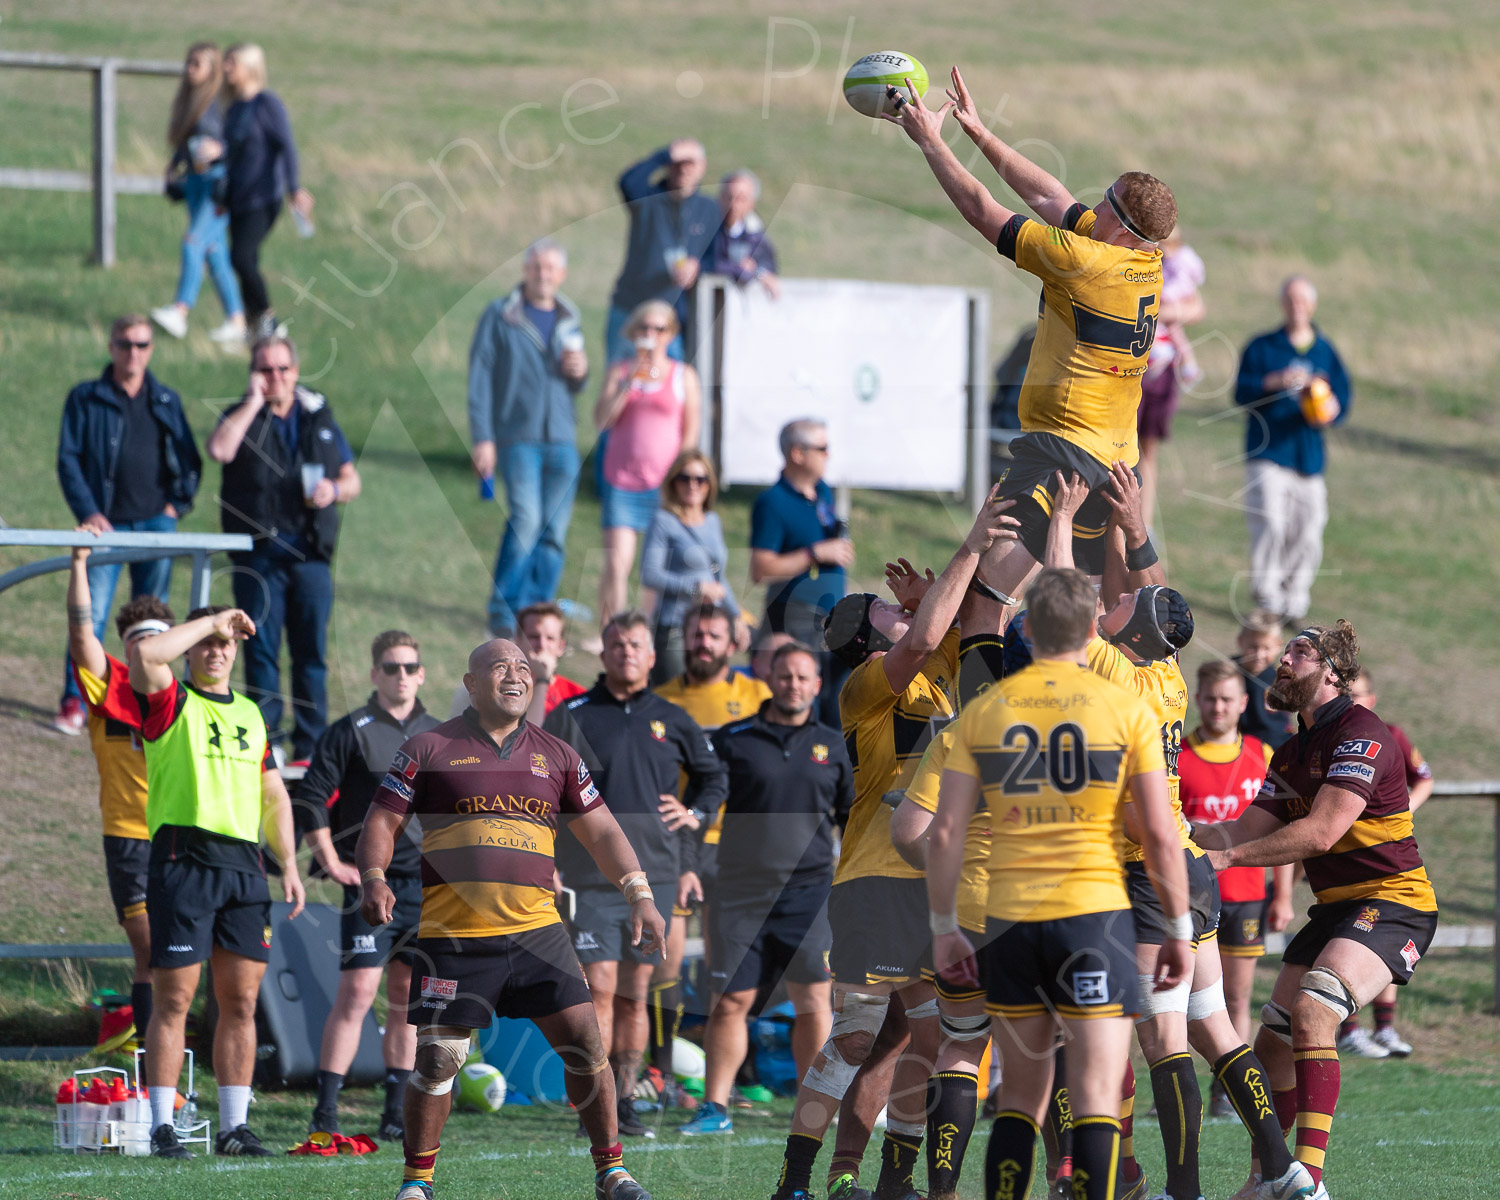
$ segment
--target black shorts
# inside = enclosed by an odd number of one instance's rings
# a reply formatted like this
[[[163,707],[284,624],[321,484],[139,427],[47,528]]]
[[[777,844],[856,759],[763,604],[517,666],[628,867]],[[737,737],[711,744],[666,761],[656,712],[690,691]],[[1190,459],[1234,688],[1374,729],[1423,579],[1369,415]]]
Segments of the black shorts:
[[[577,890],[574,917],[569,923],[573,951],[581,963],[616,962],[642,963],[660,961],[660,952],[647,957],[631,941],[631,906],[616,888],[590,888]],[[654,892],[654,902],[665,923],[664,935],[670,932],[674,910],[673,898],[665,887]]]
[[[926,879],[904,879],[870,876],[835,884],[830,891],[827,910],[833,937],[829,963],[833,979],[850,986],[883,983],[902,984],[919,980],[932,966]]]
[[[407,1022],[418,1026],[439,1025],[477,1029],[488,1028],[495,1017],[530,1018],[548,1016],[591,1001],[590,989],[561,922],[516,934],[492,937],[419,939],[413,943],[414,956]]]
[[[270,920],[270,894],[265,876],[251,872],[205,866],[190,860],[175,860],[152,865],[148,878],[146,903],[151,937],[151,968],[178,968],[208,961],[215,945],[257,962],[269,962],[272,931]]]
[[[1053,1013],[1066,1020],[1134,1016],[1138,1012],[1134,929],[1131,910],[1123,909],[1036,922],[1009,922],[991,918],[987,926],[993,938],[981,953],[986,960],[987,1000],[986,1011],[992,1016],[1014,1019]]]
[[[1196,948],[1201,942],[1218,937],[1221,914],[1217,877],[1206,855],[1196,857],[1184,849],[1189,887],[1189,912],[1193,925],[1192,945]],[[1126,863],[1126,884],[1135,917],[1136,942],[1148,945],[1160,945],[1166,940],[1167,926],[1160,902],[1143,863]]]
[[[703,888],[705,903],[711,903],[718,881],[720,843],[702,843],[697,849],[697,861],[696,870]]]
[[[978,931],[963,926],[961,930],[975,948],[975,957],[979,983],[977,988],[954,983],[934,970],[924,971],[924,976],[932,982],[939,999],[954,1004],[961,1004],[986,998],[988,988],[988,977],[986,948],[995,936],[995,931],[987,926],[986,930]]]
[[[1252,901],[1222,902],[1218,937],[1221,956],[1259,958],[1265,955],[1264,924],[1268,901],[1263,899]]]
[[[827,915],[829,885],[822,883],[809,886],[789,887],[773,900],[763,896],[745,897],[719,896],[709,912],[710,934],[708,941],[710,987],[716,993],[772,989],[781,978],[800,985],[830,980],[829,957],[833,938]]]
[[[1394,982],[1403,985],[1410,980],[1417,962],[1430,946],[1437,924],[1437,912],[1426,912],[1384,899],[1366,899],[1313,905],[1308,912],[1308,922],[1284,949],[1282,963],[1311,967],[1331,940],[1342,938],[1358,942],[1373,951],[1389,968]]]
[[[107,882],[119,924],[146,911],[147,879],[151,845],[150,840],[104,835],[103,845]]]
[[[1000,478],[1000,498],[1017,499],[1017,505],[1006,514],[1020,521],[1019,538],[1025,548],[1038,562],[1043,562],[1059,471],[1065,479],[1075,472],[1089,487],[1089,494],[1074,515],[1073,553],[1076,566],[1090,576],[1103,574],[1106,543],[1104,535],[1111,511],[1101,488],[1111,478],[1109,467],[1075,444],[1053,433],[1026,433],[1010,442],[1011,462]]]
[[[412,944],[416,939],[422,903],[422,886],[420,877],[388,877],[387,882],[395,896],[392,920],[385,925],[371,926],[363,917],[360,910],[361,888],[345,886],[340,931],[341,970],[381,968],[393,959],[408,964],[413,962]]]

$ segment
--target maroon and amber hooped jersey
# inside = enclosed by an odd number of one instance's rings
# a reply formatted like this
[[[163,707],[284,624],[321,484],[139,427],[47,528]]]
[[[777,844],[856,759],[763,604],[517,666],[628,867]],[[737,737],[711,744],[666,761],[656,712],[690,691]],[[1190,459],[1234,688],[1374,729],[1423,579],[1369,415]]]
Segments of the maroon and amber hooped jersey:
[[[604,802],[579,754],[564,742],[526,722],[500,745],[480,727],[473,710],[406,741],[372,800],[393,813],[414,816],[422,826],[422,902],[419,937],[489,937],[513,934],[559,922],[551,887],[559,816],[589,813]]]
[[[1184,741],[1178,761],[1183,817],[1194,826],[1235,821],[1254,801],[1262,789],[1268,757],[1263,743],[1252,737],[1239,737],[1231,744],[1206,743],[1197,729]],[[1260,901],[1266,897],[1266,872],[1264,867],[1230,867],[1217,873],[1222,901],[1229,902]]]
[[[1435,912],[1438,906],[1413,833],[1404,759],[1388,727],[1373,713],[1341,695],[1317,710],[1313,727],[1303,727],[1274,753],[1257,804],[1285,823],[1307,816],[1318,791],[1325,783],[1350,792],[1365,800],[1365,810],[1346,833],[1328,852],[1303,860],[1308,881],[1320,904],[1362,899],[1386,899],[1420,911]]]

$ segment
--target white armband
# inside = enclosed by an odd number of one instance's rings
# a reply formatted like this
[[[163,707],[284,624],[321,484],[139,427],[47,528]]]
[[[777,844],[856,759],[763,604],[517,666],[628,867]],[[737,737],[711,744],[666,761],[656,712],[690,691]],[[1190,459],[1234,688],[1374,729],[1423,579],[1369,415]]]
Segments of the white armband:
[[[936,936],[960,932],[956,912],[951,911],[945,913],[929,912],[929,927],[932,934]]]
[[[619,886],[628,903],[634,904],[642,900],[651,900],[655,897],[644,871],[637,871],[627,875],[620,880]]]
[[[1170,939],[1178,940],[1191,941],[1193,936],[1193,924],[1191,914],[1186,913],[1178,917],[1166,917],[1167,935]]]

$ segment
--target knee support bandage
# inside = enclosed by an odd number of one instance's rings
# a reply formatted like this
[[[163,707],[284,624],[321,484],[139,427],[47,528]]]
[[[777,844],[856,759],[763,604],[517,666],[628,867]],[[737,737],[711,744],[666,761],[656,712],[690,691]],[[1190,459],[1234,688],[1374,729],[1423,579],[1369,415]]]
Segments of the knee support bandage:
[[[446,1094],[451,1090],[453,1081],[467,1060],[470,1048],[470,1038],[466,1036],[453,1036],[430,1031],[418,1033],[414,1072],[409,1078],[410,1085],[420,1091],[433,1096]]]
[[[840,1101],[857,1073],[859,1064],[848,1062],[838,1044],[839,1039],[857,1033],[867,1033],[872,1043],[882,1026],[890,1000],[889,996],[878,996],[852,992],[843,994],[841,1007],[834,1015],[830,1036],[821,1051],[822,1064],[814,1063],[803,1081],[809,1088]]]
[[[1303,974],[1300,991],[1316,1000],[1336,1014],[1340,1022],[1348,1020],[1358,1011],[1359,1005],[1347,983],[1334,972],[1325,967],[1315,966]]]

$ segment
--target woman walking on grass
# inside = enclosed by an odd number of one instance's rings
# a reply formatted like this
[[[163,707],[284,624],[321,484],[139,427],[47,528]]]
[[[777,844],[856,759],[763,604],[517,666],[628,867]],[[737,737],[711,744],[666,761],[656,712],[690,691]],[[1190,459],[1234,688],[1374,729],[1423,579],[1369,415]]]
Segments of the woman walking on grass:
[[[214,43],[198,42],[189,48],[169,119],[167,141],[173,152],[166,171],[167,194],[186,202],[189,224],[182,241],[179,283],[174,303],[151,310],[151,317],[167,334],[180,339],[186,336],[190,314],[202,285],[205,260],[224,308],[225,322],[210,332],[210,338],[223,344],[240,343],[245,339],[246,321],[239,284],[231,267],[228,248],[228,216],[216,205],[216,192],[221,192],[226,178],[224,114],[219,95],[224,82],[220,52]]]

